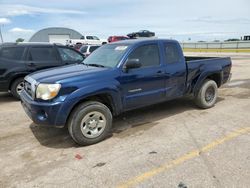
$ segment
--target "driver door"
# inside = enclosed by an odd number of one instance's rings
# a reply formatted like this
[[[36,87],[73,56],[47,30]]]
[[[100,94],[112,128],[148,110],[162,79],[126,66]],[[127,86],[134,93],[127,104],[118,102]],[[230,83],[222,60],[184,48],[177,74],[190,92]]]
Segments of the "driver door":
[[[164,100],[165,96],[165,79],[164,72],[162,67],[158,44],[153,42],[153,44],[145,45],[138,47],[134,50],[131,53],[128,57],[128,59],[137,59],[138,62],[142,64],[140,68],[130,69],[127,71],[122,73],[122,79],[121,84],[123,92],[123,105],[126,111],[128,110],[148,105],[156,103]]]

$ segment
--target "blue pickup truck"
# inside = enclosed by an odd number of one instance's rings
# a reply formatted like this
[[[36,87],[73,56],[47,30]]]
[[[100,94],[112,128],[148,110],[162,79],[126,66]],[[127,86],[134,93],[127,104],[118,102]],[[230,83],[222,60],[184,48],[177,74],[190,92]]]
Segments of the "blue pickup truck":
[[[217,98],[217,89],[230,79],[231,63],[231,58],[201,57],[184,57],[182,50],[178,42],[173,40],[155,39],[149,39],[145,40],[129,40],[107,44],[101,47],[94,52],[81,63],[57,68],[53,68],[31,74],[25,77],[24,89],[21,95],[21,102],[25,111],[28,115],[36,124],[47,125],[58,127],[68,126],[69,133],[76,143],[83,145],[88,145],[96,143],[104,139],[110,132],[112,125],[112,117],[127,111],[189,95],[193,96],[194,100],[198,107],[205,109],[214,106]]]

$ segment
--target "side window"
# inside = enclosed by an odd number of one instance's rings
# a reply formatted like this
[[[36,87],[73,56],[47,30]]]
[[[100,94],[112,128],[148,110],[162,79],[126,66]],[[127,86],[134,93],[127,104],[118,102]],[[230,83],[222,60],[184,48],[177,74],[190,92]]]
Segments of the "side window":
[[[3,47],[0,52],[0,57],[3,58],[13,60],[21,60],[22,56],[23,56],[24,48],[22,47]]]
[[[82,46],[80,49],[81,54],[82,53],[86,53],[88,48],[88,46]]]
[[[86,36],[86,39],[92,40],[95,39],[91,36]]]
[[[29,53],[29,60],[32,61],[56,61],[57,59],[57,57],[55,51],[53,47],[31,47]]]
[[[73,50],[72,49],[59,47],[59,49],[58,47],[59,53],[63,61],[68,61],[79,62],[84,60],[84,58],[78,53]]]
[[[138,59],[139,61],[142,65],[142,67],[155,66],[159,65],[160,63],[159,52],[158,45],[154,44],[149,44],[151,45],[147,45],[139,47],[132,52],[129,56],[128,59]]]
[[[90,50],[89,48],[90,53],[91,53],[98,48],[100,47],[98,46],[90,46]]]
[[[165,45],[165,49],[166,63],[168,64],[179,63],[181,60],[181,55],[179,51],[179,49],[177,45],[173,43],[166,43]]]

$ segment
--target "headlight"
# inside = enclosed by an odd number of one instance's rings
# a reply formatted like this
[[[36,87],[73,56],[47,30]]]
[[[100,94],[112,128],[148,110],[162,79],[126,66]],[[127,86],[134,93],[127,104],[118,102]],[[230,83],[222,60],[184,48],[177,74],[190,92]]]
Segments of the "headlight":
[[[58,93],[61,87],[61,85],[59,84],[40,84],[37,86],[36,93],[36,98],[39,98],[44,100],[48,100],[52,99],[57,96]]]

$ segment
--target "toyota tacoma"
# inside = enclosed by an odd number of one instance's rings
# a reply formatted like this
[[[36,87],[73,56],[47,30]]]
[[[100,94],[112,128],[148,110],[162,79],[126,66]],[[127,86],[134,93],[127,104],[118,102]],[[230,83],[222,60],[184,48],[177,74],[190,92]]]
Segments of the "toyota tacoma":
[[[231,58],[203,57],[184,57],[181,47],[178,42],[174,40],[156,39],[147,39],[145,40],[128,40],[107,44],[99,48],[95,51],[81,63],[37,72],[26,76],[24,80],[24,89],[21,94],[21,101],[26,113],[37,124],[58,127],[62,127],[67,126],[69,133],[75,142],[81,145],[88,145],[96,143],[106,138],[112,127],[112,117],[127,111],[170,100],[189,95],[193,96],[194,100],[198,107],[206,109],[214,106],[218,95],[217,89],[230,79],[231,63]]]

